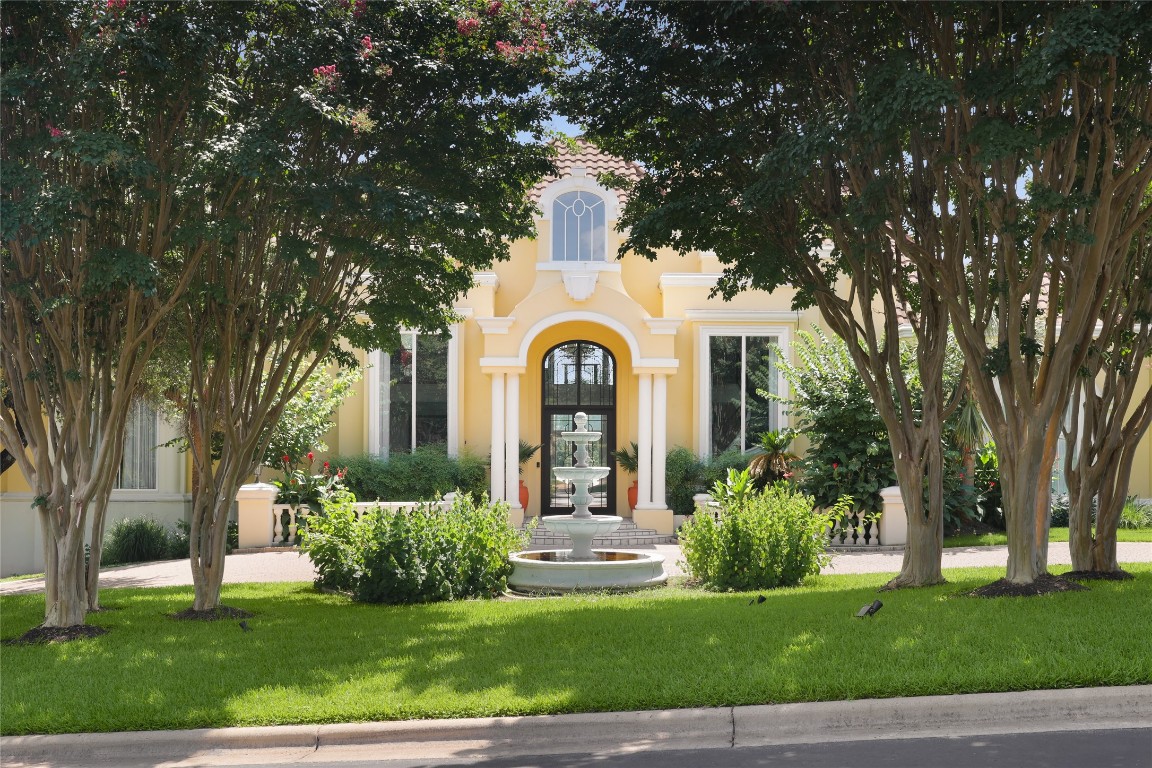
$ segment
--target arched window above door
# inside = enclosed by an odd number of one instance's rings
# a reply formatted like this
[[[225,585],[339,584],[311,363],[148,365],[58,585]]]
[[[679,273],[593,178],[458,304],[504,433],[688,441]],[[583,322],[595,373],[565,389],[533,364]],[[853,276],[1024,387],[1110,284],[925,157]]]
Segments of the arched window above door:
[[[604,262],[606,258],[606,203],[600,195],[592,191],[580,190],[567,192],[557,196],[553,202],[552,219],[552,262]]]
[[[575,341],[556,346],[545,355],[543,371],[543,402],[545,406],[598,407],[609,407],[615,405],[615,359],[607,349],[591,342]]]

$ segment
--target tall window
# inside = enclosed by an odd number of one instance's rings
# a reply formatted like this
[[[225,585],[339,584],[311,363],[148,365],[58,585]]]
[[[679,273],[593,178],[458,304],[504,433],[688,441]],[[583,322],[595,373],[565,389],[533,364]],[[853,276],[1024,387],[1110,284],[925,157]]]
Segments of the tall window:
[[[605,261],[606,245],[606,211],[604,201],[596,194],[585,191],[575,191],[559,195],[553,203],[552,261],[573,262]]]
[[[448,358],[449,338],[406,332],[401,334],[402,346],[390,354],[380,354],[379,396],[381,405],[379,415],[380,454],[386,458],[392,452],[410,452],[419,446],[448,442]]]
[[[759,433],[779,429],[779,403],[769,396],[779,394],[779,377],[773,349],[778,340],[776,336],[741,334],[741,335],[708,335],[708,387],[709,447],[711,455],[715,456],[729,449],[748,450],[759,442]]]
[[[125,439],[123,455],[116,485],[120,489],[157,489],[156,449],[157,445],[157,415],[154,409],[143,401],[137,401],[131,408],[125,429]]]

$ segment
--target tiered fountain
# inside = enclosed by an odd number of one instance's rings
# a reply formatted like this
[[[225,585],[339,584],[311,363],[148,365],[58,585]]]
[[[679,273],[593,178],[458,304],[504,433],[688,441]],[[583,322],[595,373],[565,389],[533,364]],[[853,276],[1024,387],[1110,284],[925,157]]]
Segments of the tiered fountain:
[[[588,467],[589,444],[599,441],[603,433],[586,430],[587,415],[583,412],[575,414],[576,431],[560,433],[564,439],[576,445],[575,466],[553,468],[556,479],[573,484],[575,491],[572,498],[575,509],[574,514],[542,517],[542,524],[552,532],[568,536],[572,542],[571,550],[529,551],[514,553],[510,556],[514,569],[508,580],[509,585],[516,590],[534,592],[562,592],[584,589],[631,589],[662,584],[668,579],[663,570],[663,556],[657,554],[592,549],[592,538],[609,534],[620,526],[622,517],[606,515],[592,515],[589,510],[590,497],[589,486],[609,475],[610,467]]]

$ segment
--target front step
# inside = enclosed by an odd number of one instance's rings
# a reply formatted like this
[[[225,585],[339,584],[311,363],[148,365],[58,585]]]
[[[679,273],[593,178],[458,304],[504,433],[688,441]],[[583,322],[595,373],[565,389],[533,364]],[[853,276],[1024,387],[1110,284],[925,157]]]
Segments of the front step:
[[[607,536],[593,538],[592,544],[593,548],[620,547],[635,547],[660,544],[674,544],[677,540],[674,535],[659,534],[656,530],[638,528],[631,519],[625,518],[618,529]],[[539,524],[534,530],[530,543],[532,547],[571,547],[571,541],[568,536],[555,534]]]

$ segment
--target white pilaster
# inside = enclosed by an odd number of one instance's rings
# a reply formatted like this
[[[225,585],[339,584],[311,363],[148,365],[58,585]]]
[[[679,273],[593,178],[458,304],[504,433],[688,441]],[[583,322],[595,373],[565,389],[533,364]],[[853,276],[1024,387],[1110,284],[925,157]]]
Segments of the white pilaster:
[[[649,507],[652,502],[653,478],[652,445],[652,373],[640,373],[638,385],[638,465],[637,478],[638,484],[637,507]]]
[[[652,416],[652,496],[651,500],[654,505],[662,509],[667,507],[665,469],[667,449],[667,374],[657,372],[653,377]]]
[[[505,460],[505,479],[506,498],[512,508],[519,509],[519,422],[519,386],[520,374],[509,372],[506,376],[505,395],[505,441],[506,445]]]
[[[505,410],[505,373],[492,373],[491,455],[491,486],[490,495],[491,501],[506,500],[505,485],[506,480],[505,469],[505,425],[506,421]]]

